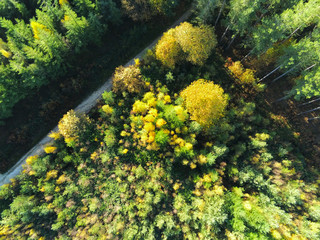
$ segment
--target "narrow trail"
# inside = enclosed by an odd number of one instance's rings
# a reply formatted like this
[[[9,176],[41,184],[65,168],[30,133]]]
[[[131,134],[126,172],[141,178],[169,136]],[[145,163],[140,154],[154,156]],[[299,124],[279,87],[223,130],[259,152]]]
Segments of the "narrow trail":
[[[10,179],[14,178],[16,176],[21,172],[23,168],[22,166],[25,164],[26,160],[29,156],[40,155],[44,153],[44,146],[53,140],[47,136],[46,136],[40,141],[22,157],[19,160],[14,166],[5,173],[0,175],[0,186],[5,184],[10,183]],[[105,91],[110,91],[112,87],[112,80],[110,76],[105,83],[88,97],[80,104],[74,109],[80,112],[87,113],[94,107],[95,107],[97,103],[101,98],[102,93]],[[149,49],[153,48],[161,37],[162,34],[157,38],[149,45],[143,50],[123,66],[129,66],[134,64],[134,59],[141,58],[147,51]],[[172,24],[169,28],[172,28],[178,25],[182,22],[186,20],[190,17],[192,13],[192,9],[191,8],[185,12],[181,17]],[[58,126],[54,127],[48,134],[52,131],[58,131]]]

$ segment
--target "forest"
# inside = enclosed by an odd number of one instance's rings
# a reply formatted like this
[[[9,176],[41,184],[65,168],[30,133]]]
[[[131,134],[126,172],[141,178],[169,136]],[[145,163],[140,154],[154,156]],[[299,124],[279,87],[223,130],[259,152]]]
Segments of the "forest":
[[[189,19],[163,33],[155,46],[133,64],[126,67],[120,64],[112,70],[112,91],[103,92],[102,98],[88,114],[70,110],[62,116],[58,123],[58,130],[49,134],[52,141],[44,147],[44,154],[31,156],[27,159],[22,172],[0,188],[0,239],[227,239],[231,240],[262,239],[293,240],[320,239],[320,143],[316,142],[319,125],[318,114],[320,98],[320,0],[195,0],[191,1],[137,0],[26,0],[5,0],[0,3],[0,50],[1,54],[0,95],[0,120],[10,117],[16,104],[40,90],[42,86],[52,87],[52,83],[78,69],[77,60],[106,41],[106,33],[127,23],[147,24],[155,19],[166,19],[176,15],[178,9],[194,9]]]

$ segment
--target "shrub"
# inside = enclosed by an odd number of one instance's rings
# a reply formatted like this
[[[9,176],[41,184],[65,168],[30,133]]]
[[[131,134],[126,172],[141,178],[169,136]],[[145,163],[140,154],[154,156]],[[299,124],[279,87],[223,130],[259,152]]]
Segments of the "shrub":
[[[224,116],[225,109],[228,103],[227,96],[219,85],[214,84],[213,82],[209,82],[203,79],[200,79],[194,82],[181,92],[181,95],[184,100],[185,105],[187,109],[191,116],[191,119],[197,121],[200,125],[204,127],[208,127],[214,123],[219,119]]]

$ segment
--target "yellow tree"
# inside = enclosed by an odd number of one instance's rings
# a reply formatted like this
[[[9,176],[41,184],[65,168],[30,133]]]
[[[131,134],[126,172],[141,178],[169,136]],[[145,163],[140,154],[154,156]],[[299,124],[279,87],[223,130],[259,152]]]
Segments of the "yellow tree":
[[[121,66],[117,67],[113,76],[113,90],[115,93],[120,92],[126,91],[130,93],[139,93],[144,87],[144,82],[143,82],[141,73],[140,69],[137,65],[132,65],[128,67],[125,67]]]
[[[213,49],[217,43],[213,28],[206,25],[202,25],[198,27],[196,27],[186,21],[178,26],[175,30],[175,35],[178,42],[182,49],[187,55],[186,60],[196,65],[203,65],[207,59],[210,55]]]
[[[87,130],[89,123],[90,125],[90,120],[86,115],[82,113],[76,112],[74,110],[70,110],[67,114],[65,114],[58,124],[59,131],[64,138],[67,143],[72,141],[76,141],[79,140],[80,135]]]
[[[155,49],[156,57],[156,58],[162,62],[162,64],[170,68],[174,68],[175,66],[182,58],[183,53],[181,48],[174,35],[175,29],[170,29],[168,32],[164,33],[164,34],[157,44]]]
[[[199,79],[191,84],[180,93],[181,97],[184,99],[184,103],[189,113],[190,113],[191,119],[197,121],[201,125],[206,128],[213,124],[220,118],[224,116],[225,110],[228,103],[227,96],[222,88],[218,85],[203,79]]]
[[[156,58],[162,62],[165,65],[172,68],[180,61],[185,59],[193,64],[198,65],[203,65],[207,59],[210,55],[213,49],[217,43],[213,28],[205,25],[198,26],[194,26],[188,22],[184,22],[175,28],[170,30],[163,35],[156,46]]]

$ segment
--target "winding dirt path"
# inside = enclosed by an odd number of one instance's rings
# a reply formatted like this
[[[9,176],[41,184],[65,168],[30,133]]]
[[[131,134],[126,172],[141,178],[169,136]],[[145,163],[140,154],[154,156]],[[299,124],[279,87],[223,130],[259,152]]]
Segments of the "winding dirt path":
[[[20,159],[14,166],[5,173],[0,175],[0,186],[5,184],[10,183],[10,179],[14,178],[16,176],[21,172],[23,168],[23,164],[25,164],[26,160],[29,156],[40,155],[44,153],[44,149],[43,149],[45,145],[53,140],[47,136],[40,141],[22,157]],[[87,113],[94,107],[97,105],[97,101],[101,99],[101,96],[104,91],[110,91],[112,86],[112,81],[110,76],[109,79],[98,89],[94,92],[79,105],[74,109],[77,111]],[[134,65],[134,59],[141,58],[147,51],[149,49],[153,48],[162,35],[157,38],[148,46],[128,62],[124,66]],[[182,22],[188,19],[192,13],[192,9],[189,9],[177,20],[168,28],[172,28],[178,25]],[[50,131],[59,131],[57,126]]]

